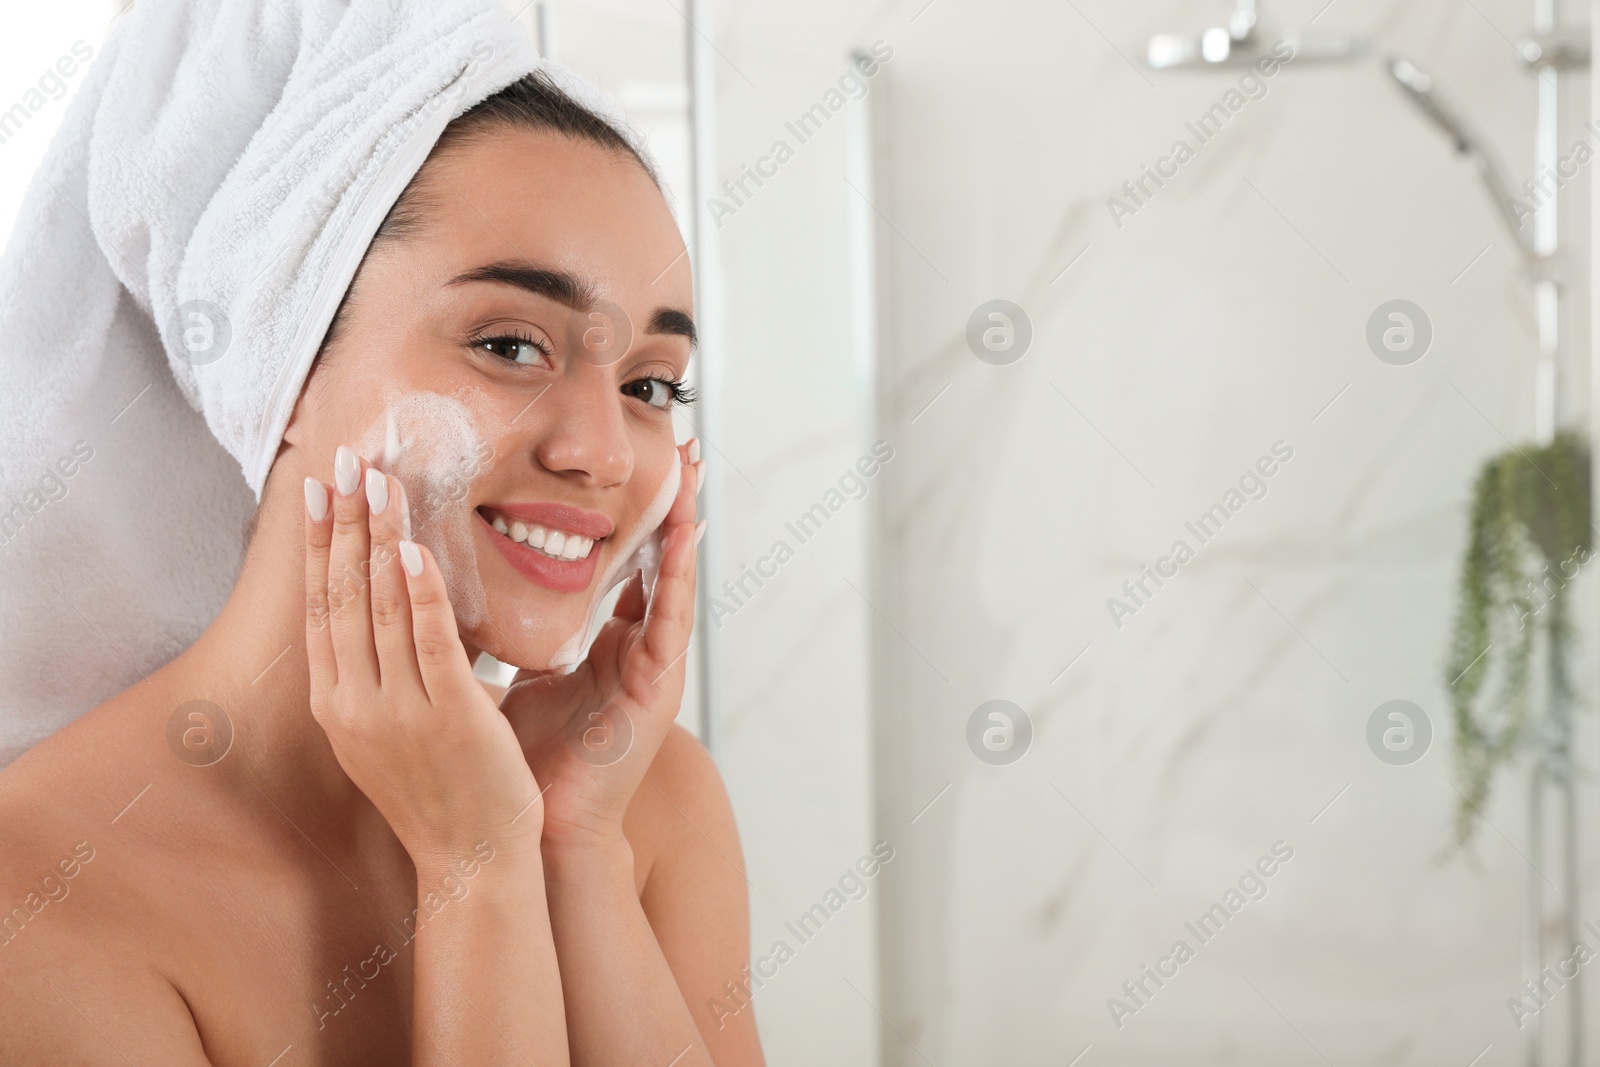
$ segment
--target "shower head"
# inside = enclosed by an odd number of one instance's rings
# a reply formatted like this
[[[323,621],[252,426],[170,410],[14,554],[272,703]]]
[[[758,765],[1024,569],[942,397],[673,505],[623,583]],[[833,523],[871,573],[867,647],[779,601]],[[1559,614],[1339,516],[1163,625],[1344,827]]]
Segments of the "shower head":
[[[1237,67],[1251,66],[1280,41],[1290,46],[1295,63],[1342,62],[1365,58],[1370,52],[1366,40],[1357,37],[1292,33],[1281,34],[1268,43],[1259,30],[1259,9],[1255,0],[1238,0],[1225,25],[1211,27],[1196,34],[1159,34],[1151,37],[1147,45],[1146,62],[1153,69]]]
[[[1437,95],[1432,78],[1404,58],[1390,58],[1386,65],[1389,74],[1417,107],[1455,142],[1456,150],[1462,153],[1475,153],[1478,149],[1478,141],[1469,131],[1466,125]]]
[[[1359,37],[1286,33],[1277,35],[1269,46],[1259,27],[1258,0],[1238,0],[1225,25],[1214,26],[1194,35],[1162,34],[1149,38],[1146,62],[1152,69],[1248,67],[1270,54],[1280,40],[1292,49],[1293,64],[1362,61],[1371,53],[1367,40]],[[1531,235],[1524,232],[1505,173],[1491,150],[1480,140],[1463,119],[1438,96],[1432,78],[1405,59],[1392,57],[1385,62],[1386,70],[1417,108],[1450,137],[1457,152],[1472,157],[1501,219],[1524,256],[1531,260],[1538,258]],[[1524,43],[1520,50],[1529,65],[1587,65],[1586,44],[1569,35],[1542,38]]]
[[[1269,52],[1280,41],[1290,48],[1295,66],[1310,63],[1335,63],[1361,60],[1370,56],[1370,47],[1364,38],[1350,36],[1308,35],[1291,32],[1281,34],[1271,43],[1254,35],[1244,39],[1233,38],[1223,27],[1214,27],[1196,35],[1160,34],[1151,37],[1147,45],[1146,64],[1153,69],[1249,67]]]
[[[1420,111],[1452,140],[1456,151],[1473,159],[1497,212],[1519,249],[1532,258],[1534,252],[1530,235],[1524,232],[1521,220],[1511,206],[1514,199],[1503,169],[1489,147],[1475,134],[1467,123],[1441,98],[1430,76],[1404,58],[1392,57],[1385,64],[1388,73]]]

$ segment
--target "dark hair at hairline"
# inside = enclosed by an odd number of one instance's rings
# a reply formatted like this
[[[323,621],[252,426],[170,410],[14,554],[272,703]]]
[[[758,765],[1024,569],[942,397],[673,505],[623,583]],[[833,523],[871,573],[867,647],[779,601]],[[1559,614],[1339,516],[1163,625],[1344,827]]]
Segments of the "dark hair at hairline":
[[[429,157],[500,127],[554,132],[630,155],[660,188],[659,178],[626,138],[615,127],[560,88],[541,70],[523,76],[456,117],[444,130]],[[426,193],[415,179],[405,189],[376,232],[373,241],[410,236],[419,229],[429,203]]]
[[[517,79],[449,122],[428,156],[429,160],[448,149],[503,128],[553,132],[631,156],[660,189],[660,178],[627,138],[610,123],[555,84],[543,71],[535,71]],[[368,249],[386,240],[401,239],[416,235],[422,229],[429,209],[438,205],[432,191],[420,180],[427,169],[427,160],[416,176],[409,182],[376,231]],[[344,317],[345,306],[354,287],[353,283],[341,300],[317,354],[318,362],[333,343]]]

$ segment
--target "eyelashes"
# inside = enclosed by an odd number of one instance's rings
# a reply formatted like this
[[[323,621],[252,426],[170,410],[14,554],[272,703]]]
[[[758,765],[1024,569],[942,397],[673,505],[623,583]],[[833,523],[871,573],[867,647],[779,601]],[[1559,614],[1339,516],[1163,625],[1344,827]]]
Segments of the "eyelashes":
[[[514,329],[507,332],[490,335],[476,335],[467,342],[469,347],[493,356],[497,361],[514,366],[534,366],[553,357],[553,347],[547,339],[536,339],[524,332]],[[652,407],[664,409],[672,404],[693,405],[699,398],[698,392],[683,379],[652,375],[624,383],[620,390],[626,395],[633,396]],[[670,395],[664,402],[658,403],[653,395],[641,395],[633,389],[654,384],[665,390]],[[527,354],[529,349],[539,353],[538,358]]]
[[[470,347],[488,352],[504,362],[524,366],[535,365],[539,360],[531,359],[525,361],[516,354],[509,355],[501,349],[509,348],[514,351],[524,348],[530,348],[540,353],[543,358],[548,359],[553,356],[553,347],[548,340],[537,340],[523,332],[514,330],[503,334],[474,336],[468,343]]]
[[[665,409],[673,403],[687,405],[693,403],[696,398],[695,392],[680,380],[655,377],[646,377],[627,382],[620,389],[626,395],[632,396],[655,408]],[[658,390],[667,394],[660,397],[656,395]]]

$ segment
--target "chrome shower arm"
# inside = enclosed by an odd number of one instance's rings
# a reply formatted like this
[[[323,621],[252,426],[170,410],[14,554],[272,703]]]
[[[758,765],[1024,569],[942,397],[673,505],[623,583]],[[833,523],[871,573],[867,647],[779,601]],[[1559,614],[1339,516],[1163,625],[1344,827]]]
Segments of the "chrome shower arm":
[[[1437,93],[1431,77],[1406,59],[1392,56],[1385,64],[1388,73],[1424,115],[1451,138],[1457,152],[1471,157],[1502,221],[1513,241],[1525,258],[1531,261],[1539,258],[1534,246],[1533,238],[1512,206],[1516,199],[1504,169],[1495,154],[1472,129]]]

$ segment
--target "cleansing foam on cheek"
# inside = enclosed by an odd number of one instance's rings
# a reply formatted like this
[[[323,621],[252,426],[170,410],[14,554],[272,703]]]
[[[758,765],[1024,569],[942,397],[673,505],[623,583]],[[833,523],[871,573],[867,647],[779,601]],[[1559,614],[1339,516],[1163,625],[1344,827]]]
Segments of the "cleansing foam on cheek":
[[[435,556],[460,624],[469,629],[488,621],[487,593],[481,575],[471,490],[472,482],[490,466],[496,451],[481,430],[482,423],[463,399],[430,392],[395,392],[387,396],[383,414],[358,441],[358,451],[381,470],[402,482],[408,505],[406,520],[412,539],[428,546]],[[548,663],[525,662],[517,665],[533,669],[569,668],[582,658],[600,625],[599,608],[608,594],[637,570],[643,572],[647,604],[653,594],[664,548],[661,526],[678,492],[682,472],[675,456],[654,496],[632,526],[611,539],[617,548],[601,577],[586,594],[587,601],[574,631],[550,618],[522,617],[504,632],[516,645],[524,638],[537,649],[555,648]],[[515,648],[520,658],[535,659],[528,649]]]
[[[664,538],[661,527],[679,490],[682,465],[675,459],[656,494],[630,530],[616,542],[619,547],[601,578],[591,592],[583,627],[571,635],[552,657],[551,667],[566,667],[577,663],[585,653],[599,626],[598,610],[605,597],[618,585],[637,571],[643,571],[646,604],[651,601],[662,558]]]
[[[429,392],[408,392],[389,396],[382,416],[360,439],[358,451],[385,473],[401,480],[409,506],[405,519],[411,539],[423,543],[433,552],[460,622],[469,627],[481,624],[487,613],[487,598],[482,582],[473,531],[473,512],[469,505],[471,481],[483,471],[492,452],[469,408],[457,398]]]

